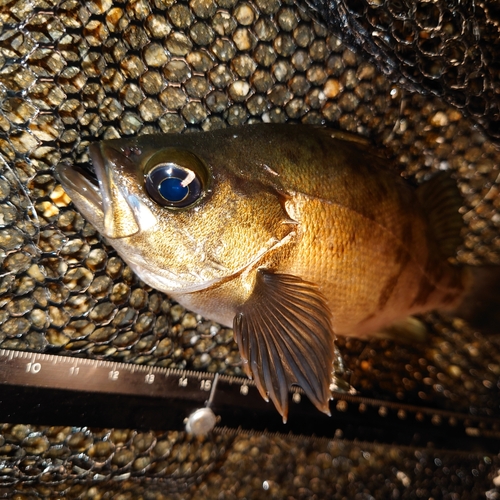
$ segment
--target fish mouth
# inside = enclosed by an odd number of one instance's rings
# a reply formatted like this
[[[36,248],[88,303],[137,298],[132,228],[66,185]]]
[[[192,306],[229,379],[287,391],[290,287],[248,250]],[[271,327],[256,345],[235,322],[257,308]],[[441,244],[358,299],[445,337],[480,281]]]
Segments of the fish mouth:
[[[63,162],[56,166],[55,173],[56,177],[79,210],[82,212],[86,219],[94,225],[99,232],[104,231],[104,214],[102,197],[98,179],[96,172],[90,164],[83,165],[74,165],[67,162]]]
[[[141,200],[141,195],[137,191],[136,167],[122,151],[104,143],[97,143],[89,146],[89,152],[93,166],[75,166],[63,163],[57,167],[56,174],[62,185],[74,203],[84,216],[105,237],[111,239],[118,239],[132,236],[142,230],[147,230],[156,224],[156,218],[149,209]]]

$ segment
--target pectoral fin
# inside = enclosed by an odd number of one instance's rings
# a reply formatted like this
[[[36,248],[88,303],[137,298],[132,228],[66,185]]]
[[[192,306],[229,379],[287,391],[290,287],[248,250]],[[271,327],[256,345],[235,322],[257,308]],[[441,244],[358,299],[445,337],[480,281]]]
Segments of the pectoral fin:
[[[285,421],[287,420],[289,389],[293,384],[300,386],[309,398],[319,410],[329,414],[330,385],[334,352],[334,336],[331,324],[330,313],[325,299],[315,285],[292,275],[275,274],[259,269],[254,290],[248,301],[241,306],[234,320],[234,331],[247,375],[254,379],[259,390],[264,399],[271,399]]]

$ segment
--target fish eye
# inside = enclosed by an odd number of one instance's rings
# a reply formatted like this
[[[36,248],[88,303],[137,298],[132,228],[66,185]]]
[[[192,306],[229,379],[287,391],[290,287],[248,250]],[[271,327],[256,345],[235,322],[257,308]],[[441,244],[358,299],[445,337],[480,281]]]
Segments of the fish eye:
[[[206,169],[197,158],[187,152],[183,152],[181,159],[178,155],[170,155],[162,154],[163,158],[170,156],[171,161],[163,161],[159,158],[154,158],[148,163],[153,164],[145,171],[145,188],[149,196],[157,203],[167,208],[185,208],[194,204],[203,196],[206,185]]]

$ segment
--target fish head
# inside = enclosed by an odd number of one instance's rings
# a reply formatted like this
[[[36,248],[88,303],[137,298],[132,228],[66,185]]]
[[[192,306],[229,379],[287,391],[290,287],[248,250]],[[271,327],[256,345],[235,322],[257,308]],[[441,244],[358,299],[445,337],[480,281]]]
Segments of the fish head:
[[[89,149],[95,174],[91,171],[60,164],[57,170],[58,178],[75,205],[117,251],[144,282],[159,290],[172,293],[191,293],[208,288],[238,275],[257,263],[269,252],[291,237],[293,227],[285,209],[285,195],[273,178],[267,182],[260,171],[252,174],[252,169],[259,167],[241,152],[238,156],[234,148],[228,152],[220,142],[207,134],[163,134],[124,139],[107,140],[91,145]]]

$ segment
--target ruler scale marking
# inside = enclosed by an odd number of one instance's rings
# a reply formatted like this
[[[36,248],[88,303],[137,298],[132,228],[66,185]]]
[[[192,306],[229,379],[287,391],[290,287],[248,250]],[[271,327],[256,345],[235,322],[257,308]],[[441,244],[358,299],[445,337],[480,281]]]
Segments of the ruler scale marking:
[[[150,428],[160,430],[179,430],[184,428],[187,417],[195,411],[208,405],[218,418],[217,426],[238,430],[323,437],[331,438],[340,436],[348,440],[354,440],[465,451],[500,452],[500,419],[483,417],[366,398],[350,395],[336,394],[330,406],[333,417],[328,417],[315,409],[300,389],[291,390],[289,422],[285,426],[275,408],[261,398],[253,381],[233,376],[160,367],[64,356],[16,351],[1,349],[0,354],[0,422],[39,423],[46,425],[80,425],[84,426]],[[454,425],[445,425],[453,421]]]

